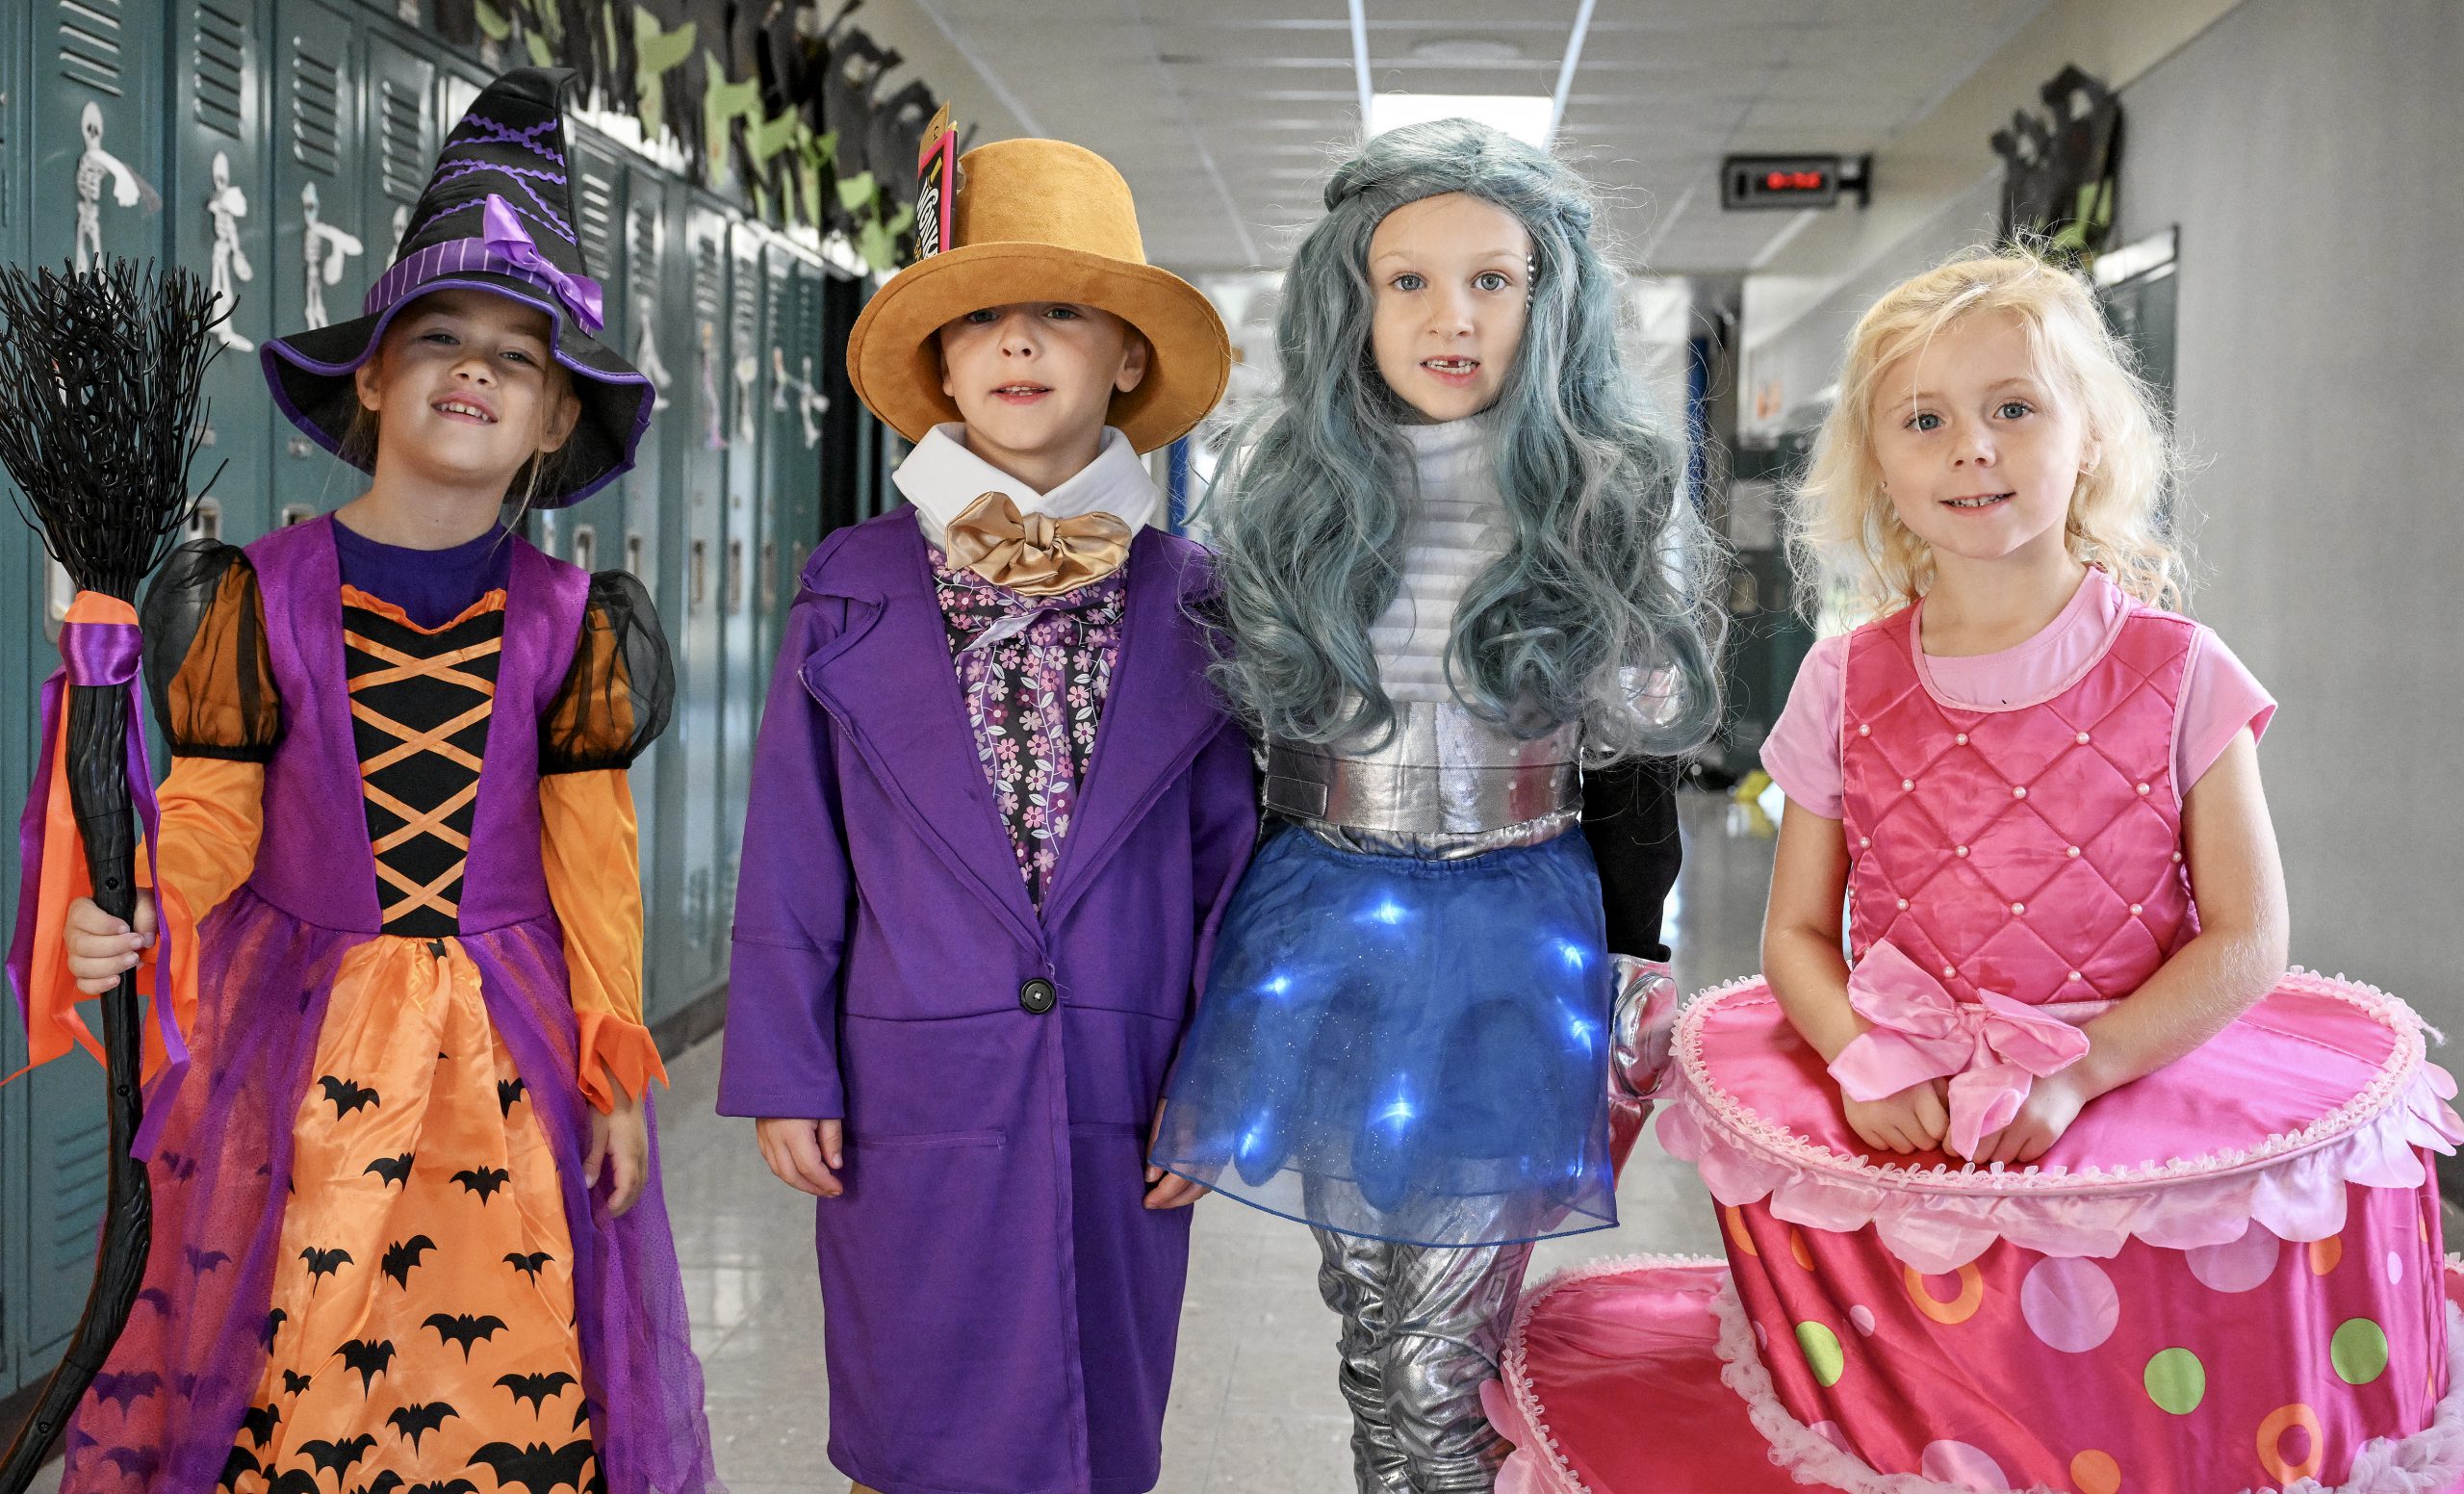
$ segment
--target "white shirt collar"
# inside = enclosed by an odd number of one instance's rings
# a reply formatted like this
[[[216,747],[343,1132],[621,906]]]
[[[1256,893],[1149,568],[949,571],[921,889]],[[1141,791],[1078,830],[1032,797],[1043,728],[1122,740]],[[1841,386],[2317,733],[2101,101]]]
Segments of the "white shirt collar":
[[[1135,531],[1157,522],[1163,500],[1126,436],[1117,428],[1106,427],[1095,459],[1049,492],[1040,493],[982,459],[965,447],[962,423],[935,425],[892,474],[895,486],[916,507],[927,535],[937,542],[949,524],[987,492],[1007,493],[1022,513],[1043,513],[1060,520],[1097,511],[1112,514]]]

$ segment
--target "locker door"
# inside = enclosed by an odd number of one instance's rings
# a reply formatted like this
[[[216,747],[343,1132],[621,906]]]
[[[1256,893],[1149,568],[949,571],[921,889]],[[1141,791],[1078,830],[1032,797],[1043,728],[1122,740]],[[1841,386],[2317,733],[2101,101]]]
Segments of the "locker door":
[[[638,166],[628,168],[626,188],[621,347],[661,392],[634,468],[626,478],[625,561],[652,591],[677,667],[677,701],[669,729],[651,756],[652,771],[636,779],[636,799],[654,803],[655,846],[646,842],[646,1009],[654,1017],[677,1010],[692,992],[687,988],[688,800],[696,790],[690,776],[688,700],[692,620],[684,540],[684,473],[694,364],[689,351],[689,308],[679,216],[666,177]]]
[[[682,394],[673,401],[682,454],[680,488],[682,503],[671,511],[680,593],[671,628],[678,643],[679,704],[674,760],[681,770],[680,815],[665,822],[680,829],[684,939],[677,981],[665,996],[679,1004],[705,991],[723,969],[727,928],[718,920],[716,859],[721,845],[724,671],[723,603],[728,406],[728,227],[723,210],[705,202],[682,205],[688,296],[672,316]]]
[[[738,219],[732,228],[728,369],[729,438],[722,587],[724,672],[722,710],[722,804],[714,922],[721,932],[731,927],[748,795],[747,786],[764,663],[757,657],[760,632],[757,611],[759,599],[758,567],[767,528],[763,462],[767,423],[765,250],[768,236],[756,225]]]
[[[32,157],[34,168],[29,196],[32,258],[53,266],[76,257],[122,256],[142,261],[163,252],[162,160],[164,7],[146,0],[36,0],[34,48]]]
[[[37,264],[55,266],[83,252],[90,264],[108,257],[160,258],[165,251],[162,151],[167,7],[144,0],[13,0],[0,28],[11,43],[8,69],[32,64],[9,91],[12,138],[0,169],[13,175],[8,242]],[[48,1372],[80,1312],[92,1275],[95,1235],[105,1188],[106,1139],[101,1074],[92,1061],[73,1054],[0,1091],[0,1118],[15,1166],[5,1274],[6,1383]],[[51,598],[65,599],[64,575],[45,561],[21,525],[8,524],[13,532],[0,546],[13,594],[5,683],[11,702],[32,702],[36,683],[58,660],[48,638]],[[23,710],[7,733],[11,793],[31,779],[34,724]],[[8,1037],[12,1069],[22,1060],[21,1033]]]
[[[767,331],[760,371],[764,465],[761,487],[765,504],[764,523],[755,571],[756,658],[765,664],[775,658],[783,610],[793,592],[783,585],[782,572],[795,530],[796,474],[803,452],[796,415],[803,409],[796,365],[801,350],[797,270],[802,259],[791,246],[780,242],[769,248],[763,271],[764,319]],[[765,673],[757,678],[757,689],[767,678]]]
[[[30,1327],[17,1304],[28,1301],[37,1276],[32,1260],[33,1180],[49,1172],[37,1173],[29,1130],[29,1081],[0,1088],[0,1394],[6,1394],[41,1370],[29,1352]],[[31,12],[22,6],[0,8],[0,259],[24,263],[32,163],[26,149],[30,113],[26,84]],[[30,530],[21,525],[0,528],[0,698],[18,703],[34,699],[38,652],[44,651],[40,553]],[[36,733],[28,711],[19,710],[0,734],[0,792],[17,793],[32,780]],[[0,1072],[13,1072],[25,1060],[21,1024],[0,1020]],[[17,879],[0,877],[0,917],[13,928]]]
[[[372,31],[367,39],[368,56],[365,136],[372,148],[367,243],[360,285],[370,284],[392,259],[396,248],[408,230],[411,212],[424,188],[444,135],[438,120],[437,65]],[[356,300],[347,313],[334,307],[337,321],[358,312]]]
[[[274,0],[276,22],[271,132],[275,162],[267,219],[272,230],[269,267],[260,267],[259,284],[270,287],[273,326],[284,332],[347,321],[359,315],[363,293],[386,260],[382,215],[372,234],[364,130],[364,75],[354,19],[316,0]],[[272,480],[275,526],[331,509],[362,491],[361,477],[277,416]]]
[[[175,261],[207,279],[231,314],[220,331],[222,350],[207,374],[205,392],[212,407],[197,469],[199,478],[222,464],[211,493],[203,500],[193,532],[242,544],[264,533],[272,524],[270,476],[276,416],[267,398],[255,348],[279,329],[272,296],[270,152],[267,137],[268,44],[273,31],[270,0],[177,0],[172,117],[174,162],[168,210]]]

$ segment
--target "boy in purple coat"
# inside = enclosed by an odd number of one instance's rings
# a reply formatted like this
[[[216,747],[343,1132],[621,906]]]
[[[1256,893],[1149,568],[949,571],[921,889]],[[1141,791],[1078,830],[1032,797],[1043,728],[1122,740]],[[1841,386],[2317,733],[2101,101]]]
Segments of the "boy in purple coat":
[[[721,1112],[755,1118],[763,1157],[782,1180],[815,1197],[834,1464],[880,1494],[1140,1494],[1155,1483],[1195,1187],[1144,1167],[1144,1152],[1219,915],[1252,846],[1256,811],[1248,744],[1207,686],[1208,650],[1192,611],[1211,585],[1202,551],[1155,528],[1163,505],[1137,454],[1180,436],[1220,398],[1230,356],[1219,319],[1193,287],[1145,263],[1126,183],[1098,156],[1057,141],[1006,141],[968,153],[944,241],[875,296],[850,336],[850,378],[868,408],[918,445],[894,477],[909,504],[830,536],[804,571],[757,750],[734,934]]]

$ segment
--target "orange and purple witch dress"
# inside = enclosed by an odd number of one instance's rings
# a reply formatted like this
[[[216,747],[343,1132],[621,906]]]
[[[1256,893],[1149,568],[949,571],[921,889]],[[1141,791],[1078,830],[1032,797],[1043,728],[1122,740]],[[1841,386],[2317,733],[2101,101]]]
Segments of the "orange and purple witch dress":
[[[144,604],[148,683],[171,749],[155,878],[171,949],[194,951],[190,1066],[148,1095],[156,1225],[142,1298],[69,1430],[65,1491],[478,1494],[715,1490],[701,1392],[655,1162],[637,1206],[616,1219],[583,1174],[590,1113],[665,1077],[640,1012],[641,910],[628,765],[665,724],[670,687],[667,653],[646,593],[625,573],[583,574],[507,533],[482,537],[490,583],[451,616],[417,618],[341,557],[365,542],[323,518],[237,548],[198,543],[177,553]]]

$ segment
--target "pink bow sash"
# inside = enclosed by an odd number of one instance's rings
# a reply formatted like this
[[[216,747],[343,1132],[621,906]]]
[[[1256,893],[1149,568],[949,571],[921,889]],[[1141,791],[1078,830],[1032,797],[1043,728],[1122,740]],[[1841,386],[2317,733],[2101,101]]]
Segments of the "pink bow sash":
[[[482,208],[483,242],[489,254],[544,283],[558,297],[585,334],[596,335],[604,325],[603,290],[597,281],[585,274],[570,273],[557,267],[541,251],[510,203],[500,194],[489,193]]]
[[[1847,1095],[1862,1101],[1878,1100],[1931,1079],[1949,1075],[1949,1150],[1971,1157],[1984,1137],[2011,1123],[2036,1079],[2057,1072],[2088,1053],[2090,1041],[2077,1027],[2040,1009],[1995,992],[1981,991],[1976,1002],[1964,1002],[1888,941],[1875,944],[1856,966],[1847,984],[1851,1006],[1874,1026],[1843,1048],[1828,1069]]]

